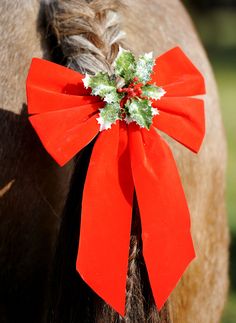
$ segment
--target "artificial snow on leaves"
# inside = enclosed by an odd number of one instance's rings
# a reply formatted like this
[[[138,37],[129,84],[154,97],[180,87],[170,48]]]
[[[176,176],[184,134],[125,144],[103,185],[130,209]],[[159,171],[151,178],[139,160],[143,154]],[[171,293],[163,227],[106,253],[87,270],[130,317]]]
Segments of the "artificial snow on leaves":
[[[129,119],[136,122],[140,127],[149,129],[151,124],[152,124],[153,113],[153,109],[150,101],[148,100],[139,99],[137,100],[133,100],[129,103],[125,104],[128,110]]]
[[[155,85],[151,84],[148,84],[142,87],[142,92],[143,96],[156,100],[160,99],[165,93],[166,93],[164,89]]]
[[[127,83],[131,81],[135,77],[136,67],[136,63],[134,55],[129,51],[120,48],[120,50],[116,59],[114,63],[115,73],[116,75],[121,77],[124,78],[125,82]]]
[[[154,64],[155,64],[154,61],[152,52],[140,56],[137,62],[135,77],[136,76],[138,77],[140,82],[145,83],[147,83],[150,79],[150,77],[152,73]]]
[[[119,118],[120,120],[120,112],[121,112],[119,103],[113,103],[111,104],[106,104],[106,106],[100,110],[99,118],[97,118],[97,120],[100,125],[100,131],[110,129],[113,123],[115,123]]]
[[[86,76],[83,81],[86,88],[90,87],[92,90],[92,94],[96,96],[98,95],[108,103],[117,102],[119,102],[120,98],[119,94],[117,93],[115,81],[111,79],[107,73],[103,72],[99,72],[92,76],[86,75]]]

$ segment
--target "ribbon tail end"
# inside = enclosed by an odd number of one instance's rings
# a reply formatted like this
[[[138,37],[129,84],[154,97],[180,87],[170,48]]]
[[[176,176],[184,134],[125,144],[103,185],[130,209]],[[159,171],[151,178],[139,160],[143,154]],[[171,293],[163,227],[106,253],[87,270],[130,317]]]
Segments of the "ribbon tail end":
[[[100,288],[94,283],[93,279],[89,277],[85,271],[84,272],[83,267],[80,263],[79,259],[77,259],[76,269],[79,274],[85,283],[107,304],[114,310],[123,318],[124,318],[126,313],[125,298],[125,294],[124,297],[118,297],[120,298],[116,301],[113,300],[113,302],[110,301],[110,297],[108,297],[101,292]]]
[[[159,312],[161,310],[165,304],[173,290],[175,289],[179,282],[182,277],[187,270],[189,266],[196,257],[196,255],[194,249],[195,248],[192,248],[186,261],[183,267],[182,271],[179,271],[171,285],[169,285],[169,287],[163,294],[163,290],[157,290],[156,296],[154,292],[154,298],[156,306]]]

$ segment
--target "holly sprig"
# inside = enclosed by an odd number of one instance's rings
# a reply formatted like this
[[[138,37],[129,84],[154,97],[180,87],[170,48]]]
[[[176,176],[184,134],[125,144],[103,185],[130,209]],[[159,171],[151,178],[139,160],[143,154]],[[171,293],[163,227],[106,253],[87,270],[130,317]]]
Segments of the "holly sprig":
[[[99,72],[94,75],[88,75],[87,73],[83,80],[85,88],[91,88],[91,94],[93,95],[100,96],[106,103],[102,109],[99,109],[99,116],[97,120],[100,125],[100,131],[110,129],[112,125],[118,120],[123,120],[128,123],[135,122],[142,128],[150,129],[153,117],[158,114],[158,110],[152,107],[152,100],[158,100],[165,94],[165,90],[155,84],[149,84],[155,62],[152,53],[150,53],[139,56],[137,60],[132,52],[120,48],[119,52],[116,59],[113,64],[114,74],[110,75],[105,72]]]

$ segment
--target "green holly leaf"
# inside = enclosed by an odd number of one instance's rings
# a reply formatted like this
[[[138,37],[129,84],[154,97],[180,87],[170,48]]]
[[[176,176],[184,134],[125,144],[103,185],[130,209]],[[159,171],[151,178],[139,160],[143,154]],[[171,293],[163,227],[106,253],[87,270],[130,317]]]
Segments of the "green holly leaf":
[[[137,76],[140,82],[144,83],[144,84],[148,82],[153,71],[153,67],[155,64],[153,57],[153,53],[151,52],[140,56],[139,57],[136,68],[135,76]]]
[[[119,102],[120,100],[120,95],[117,93],[115,80],[111,79],[108,74],[108,73],[103,72],[99,72],[92,76],[86,74],[85,78],[83,80],[85,88],[86,88],[90,87],[92,90],[92,94],[100,96],[105,101],[108,103]]]
[[[115,74],[125,79],[125,82],[128,83],[133,80],[134,76],[135,78],[136,65],[135,56],[129,51],[122,48],[120,48],[120,50],[116,59],[114,62]]]
[[[164,89],[153,84],[147,84],[141,88],[142,90],[142,95],[151,99],[157,100],[161,98],[166,92]]]
[[[145,99],[140,99],[136,100],[132,100],[126,103],[126,107],[128,114],[126,121],[128,122],[135,121],[140,127],[144,128],[149,129],[152,123],[153,116],[158,113],[156,109],[153,109],[150,101]]]
[[[112,124],[116,123],[116,121],[120,119],[120,114],[121,112],[119,103],[113,103],[109,104],[106,104],[104,108],[98,110],[100,111],[99,115],[99,119],[98,117],[97,120],[100,125],[100,131],[106,130],[111,128]]]

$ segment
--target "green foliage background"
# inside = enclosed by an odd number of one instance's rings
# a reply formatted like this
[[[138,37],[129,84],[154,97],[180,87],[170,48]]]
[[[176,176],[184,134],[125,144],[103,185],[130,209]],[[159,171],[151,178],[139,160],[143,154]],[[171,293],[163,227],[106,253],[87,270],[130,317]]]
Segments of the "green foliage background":
[[[185,4],[190,12],[205,47],[214,70],[218,86],[221,103],[221,107],[228,145],[228,161],[227,184],[227,201],[228,217],[231,235],[230,260],[230,291],[224,314],[221,323],[236,323],[236,0],[185,0]]]

